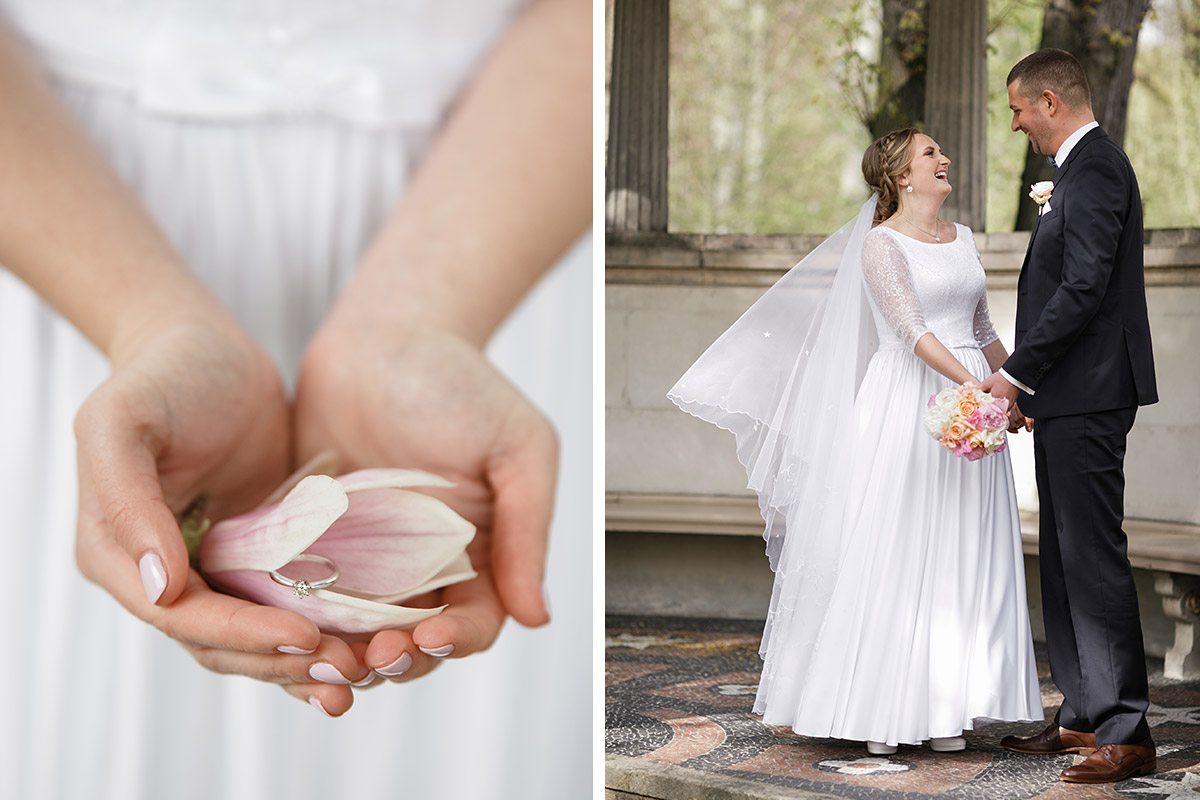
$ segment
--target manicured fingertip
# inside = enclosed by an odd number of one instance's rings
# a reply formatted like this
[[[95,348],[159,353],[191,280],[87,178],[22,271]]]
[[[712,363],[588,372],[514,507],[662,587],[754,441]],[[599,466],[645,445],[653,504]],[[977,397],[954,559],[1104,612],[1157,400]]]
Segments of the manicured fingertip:
[[[332,717],[322,704],[320,698],[314,695],[309,698],[309,703],[316,708],[323,714],[328,717]]]
[[[396,677],[401,675],[411,667],[413,662],[412,658],[407,652],[403,652],[396,660],[389,664],[374,670],[380,675],[387,677]]]
[[[430,656],[438,658],[444,658],[450,656],[454,651],[455,647],[452,643],[446,645],[430,648],[419,646],[419,649],[424,653]]]
[[[305,649],[289,645],[280,645],[276,648],[280,653],[295,655],[308,655],[314,653],[316,648]]]
[[[339,684],[344,685],[352,683],[336,667],[331,664],[324,662],[319,662],[312,665],[309,671],[309,676],[314,680],[328,684]]]
[[[167,583],[167,574],[161,559],[156,553],[151,551],[145,553],[139,560],[138,565],[141,578],[147,599],[151,604],[156,605],[166,589]]]

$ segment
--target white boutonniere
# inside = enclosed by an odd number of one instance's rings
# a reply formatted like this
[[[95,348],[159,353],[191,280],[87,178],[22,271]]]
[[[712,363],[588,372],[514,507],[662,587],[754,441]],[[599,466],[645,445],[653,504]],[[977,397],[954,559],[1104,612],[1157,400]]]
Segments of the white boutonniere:
[[[1039,206],[1039,215],[1049,212],[1050,207],[1048,204],[1053,192],[1054,186],[1053,181],[1040,181],[1032,185],[1028,196]]]

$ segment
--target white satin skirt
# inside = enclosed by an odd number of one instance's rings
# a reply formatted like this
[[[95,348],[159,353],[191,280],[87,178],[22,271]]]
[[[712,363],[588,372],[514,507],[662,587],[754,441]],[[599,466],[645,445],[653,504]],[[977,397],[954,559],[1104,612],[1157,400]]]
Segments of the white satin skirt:
[[[108,594],[81,578],[73,559],[76,493],[73,417],[80,403],[109,372],[102,356],[12,275],[0,269],[0,626],[5,643],[0,672],[4,694],[0,741],[0,797],[34,800],[82,797],[119,800],[260,800],[267,797],[582,798],[591,793],[591,543],[587,534],[591,519],[591,243],[587,236],[532,293],[493,340],[490,356],[553,420],[562,437],[562,463],[547,582],[554,622],[535,632],[508,625],[491,651],[449,663],[417,682],[362,691],[347,716],[331,720],[272,685],[207,672],[174,642],[126,613]],[[350,274],[369,238],[397,202],[431,135],[428,131],[367,132],[332,120],[301,117],[223,125],[146,116],[119,93],[60,86],[64,99],[196,272],[275,358],[291,386],[304,346]]]
[[[926,434],[922,424],[928,397],[951,384],[908,350],[882,350],[872,358],[855,401],[859,444],[854,453],[838,570],[829,583],[827,611],[813,641],[811,620],[803,620],[804,608],[783,609],[805,581],[827,579],[812,575],[785,554],[777,572],[772,614],[764,644],[764,668],[754,708],[768,724],[789,726],[802,736],[916,744],[932,738],[956,736],[983,720],[1028,721],[1043,719],[1027,608],[1017,503],[1008,451],[973,462],[953,456]],[[991,373],[979,348],[961,347],[951,351],[980,380]],[[803,508],[793,510],[788,530],[803,533]]]

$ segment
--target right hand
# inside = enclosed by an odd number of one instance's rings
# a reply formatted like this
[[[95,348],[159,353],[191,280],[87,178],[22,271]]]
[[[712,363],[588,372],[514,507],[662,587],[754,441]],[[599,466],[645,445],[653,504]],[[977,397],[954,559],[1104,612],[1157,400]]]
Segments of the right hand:
[[[322,635],[314,623],[290,611],[262,606],[216,592],[191,568],[176,517],[201,495],[207,498],[207,517],[217,520],[251,509],[285,478],[290,467],[289,411],[279,378],[270,358],[233,322],[201,319],[177,320],[131,339],[113,359],[113,373],[83,404],[75,419],[80,491],[76,557],[83,575],[111,593],[130,612],[183,644],[202,665],[217,672],[241,674],[290,686],[304,684],[303,700],[315,699],[331,716],[344,713],[352,703],[350,686],[319,683],[308,672],[315,663],[329,664],[351,682],[369,674],[349,644],[336,637]]]

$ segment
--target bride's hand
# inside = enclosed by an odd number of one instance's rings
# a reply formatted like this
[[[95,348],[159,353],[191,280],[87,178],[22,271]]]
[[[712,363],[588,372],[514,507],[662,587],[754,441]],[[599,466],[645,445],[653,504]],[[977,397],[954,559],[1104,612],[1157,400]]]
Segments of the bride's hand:
[[[1018,405],[1014,404],[1009,413],[1009,425],[1007,429],[1009,433],[1019,433],[1022,428],[1029,432],[1033,431],[1034,420],[1024,415]]]
[[[114,373],[85,401],[76,418],[80,496],[76,556],[82,573],[108,591],[132,613],[182,643],[202,665],[219,672],[244,674],[266,681],[303,684],[306,700],[316,695],[329,714],[344,713],[352,701],[350,687],[317,683],[328,671],[309,676],[311,666],[324,662],[351,681],[368,674],[351,647],[336,637],[322,636],[313,623],[294,612],[262,606],[212,591],[190,565],[176,517],[200,495],[208,498],[207,516],[218,519],[250,509],[279,483],[289,469],[288,410],[277,373],[268,356],[235,325],[195,320],[174,322],[130,340],[113,359]]]
[[[425,674],[447,657],[459,658],[490,647],[508,614],[527,627],[544,624],[549,618],[543,594],[543,573],[557,471],[557,437],[547,419],[487,361],[478,348],[453,335],[429,330],[412,331],[395,339],[332,320],[316,336],[304,356],[295,405],[295,440],[300,462],[327,448],[338,453],[343,471],[376,466],[420,468],[455,482],[453,489],[430,491],[478,527],[468,551],[478,578],[442,589],[426,600],[450,607],[410,631],[386,630],[375,635],[365,652],[365,664],[385,676],[406,680]]]

